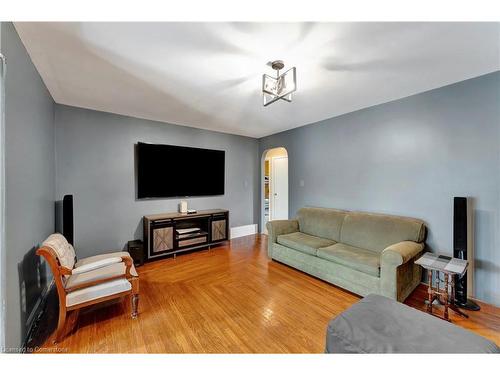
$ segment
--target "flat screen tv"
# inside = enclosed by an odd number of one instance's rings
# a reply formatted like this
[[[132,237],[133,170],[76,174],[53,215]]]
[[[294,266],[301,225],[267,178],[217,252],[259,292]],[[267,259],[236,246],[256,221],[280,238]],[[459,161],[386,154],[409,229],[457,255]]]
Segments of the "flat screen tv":
[[[153,198],[205,196],[223,195],[225,183],[225,151],[197,148],[155,144],[137,143],[137,191],[138,199]]]

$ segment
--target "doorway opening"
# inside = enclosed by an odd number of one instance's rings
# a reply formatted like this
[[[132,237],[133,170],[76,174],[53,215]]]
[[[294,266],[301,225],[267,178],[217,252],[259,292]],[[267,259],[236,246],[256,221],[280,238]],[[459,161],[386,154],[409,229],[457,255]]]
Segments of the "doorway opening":
[[[261,168],[262,174],[261,193],[261,221],[262,225],[261,232],[267,234],[266,223],[271,220],[288,219],[289,212],[288,187],[288,151],[283,147],[278,147],[264,151],[262,158],[262,163]]]

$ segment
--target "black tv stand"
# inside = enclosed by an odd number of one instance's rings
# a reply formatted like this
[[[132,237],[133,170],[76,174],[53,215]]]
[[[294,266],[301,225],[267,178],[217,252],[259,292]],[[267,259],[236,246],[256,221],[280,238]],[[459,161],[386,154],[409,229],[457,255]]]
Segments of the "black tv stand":
[[[229,239],[229,211],[221,209],[215,209],[211,210],[202,210],[195,213],[170,213],[144,216],[143,220],[144,228],[144,242],[147,259],[151,260],[162,257],[172,255],[175,257],[178,253],[209,247],[212,245],[220,243]]]

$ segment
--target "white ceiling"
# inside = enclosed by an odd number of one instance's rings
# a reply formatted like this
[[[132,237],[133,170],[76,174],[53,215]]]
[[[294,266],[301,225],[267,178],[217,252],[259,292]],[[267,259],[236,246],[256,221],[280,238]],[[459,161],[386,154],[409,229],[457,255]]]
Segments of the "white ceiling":
[[[54,99],[58,103],[253,137],[260,137],[460,81],[500,69],[499,23],[183,23],[81,23],[15,23],[16,28],[32,59]],[[296,66],[298,87],[292,103],[281,101],[263,108],[261,93],[262,73],[273,73],[267,62],[283,58],[287,67]]]

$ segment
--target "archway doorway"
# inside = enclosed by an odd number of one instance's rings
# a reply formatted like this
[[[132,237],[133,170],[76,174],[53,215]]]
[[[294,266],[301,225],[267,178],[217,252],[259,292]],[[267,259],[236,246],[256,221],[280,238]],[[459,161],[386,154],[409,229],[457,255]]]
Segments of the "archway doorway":
[[[261,221],[262,225],[261,232],[267,234],[266,223],[271,220],[288,219],[289,212],[288,189],[288,153],[284,146],[265,150],[262,156],[261,173]]]

